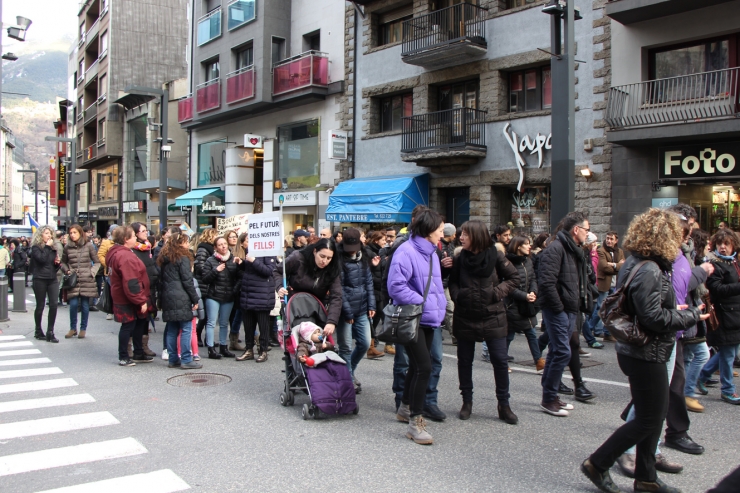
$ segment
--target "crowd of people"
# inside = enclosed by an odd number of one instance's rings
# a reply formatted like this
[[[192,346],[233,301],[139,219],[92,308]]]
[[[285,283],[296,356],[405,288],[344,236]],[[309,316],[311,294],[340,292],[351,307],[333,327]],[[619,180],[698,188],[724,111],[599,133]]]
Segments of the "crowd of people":
[[[0,240],[0,267],[29,270],[36,299],[35,337],[53,343],[58,301],[68,301],[70,321],[66,338],[85,338],[89,319],[106,282],[113,302],[112,317],[120,324],[118,354],[121,367],[150,362],[157,356],[149,347],[150,328],[160,316],[165,323],[162,356],[171,368],[201,369],[198,347],[206,347],[209,359],[266,362],[270,349],[279,346],[277,334],[283,299],[301,291],[315,295],[327,308],[327,320],[317,341],[332,336],[337,353],[346,363],[358,395],[362,391],[357,371],[362,361],[392,355],[396,418],[407,423],[406,437],[421,445],[434,443],[426,419],[443,422],[447,417],[437,404],[437,387],[442,367],[443,331],[448,332],[456,348],[461,408],[457,417],[467,421],[473,412],[473,367],[476,343],[483,343],[483,360],[492,364],[499,419],[511,425],[518,423],[509,391],[509,346],[518,333],[525,335],[536,371],[542,375],[541,411],[556,417],[567,417],[576,406],[560,397],[569,394],[582,403],[596,398],[581,378],[581,359],[614,343],[620,368],[629,380],[632,399],[624,413],[625,422],[580,466],[584,474],[603,492],[621,491],[608,474],[615,462],[634,483],[635,491],[677,492],[658,478],[656,472],[677,473],[684,467],[668,459],[657,446],[666,421],[665,446],[689,454],[703,454],[704,448],[689,437],[690,413],[705,411],[699,399],[719,383],[721,401],[740,405],[734,382],[740,338],[740,272],[736,259],[740,237],[725,226],[711,237],[696,225],[696,211],[682,203],[666,210],[650,209],[634,218],[620,247],[618,233],[609,231],[600,244],[584,213],[570,212],[552,232],[532,237],[508,224],[498,225],[491,234],[483,221],[469,220],[457,228],[433,210],[418,206],[408,227],[365,231],[351,227],[342,231],[297,229],[286,240],[284,257],[252,257],[247,234],[209,228],[191,238],[175,226],[152,238],[144,223],[111,227],[105,240],[93,235],[91,229],[73,225],[65,236],[44,225],[35,232],[29,246],[27,239]],[[375,334],[387,304],[423,306],[416,338],[404,345],[386,343],[382,351]],[[622,307],[644,336],[638,340],[626,338],[601,320],[609,296],[623,296]],[[562,381],[566,365],[571,372],[573,388]],[[48,301],[46,332],[41,321]]]

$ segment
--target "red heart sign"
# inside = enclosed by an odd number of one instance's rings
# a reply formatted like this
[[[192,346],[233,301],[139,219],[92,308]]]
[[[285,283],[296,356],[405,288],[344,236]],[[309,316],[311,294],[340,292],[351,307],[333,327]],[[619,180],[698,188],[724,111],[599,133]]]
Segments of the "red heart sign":
[[[259,139],[254,137],[252,138],[250,138],[250,142],[252,145],[256,145],[259,141]]]

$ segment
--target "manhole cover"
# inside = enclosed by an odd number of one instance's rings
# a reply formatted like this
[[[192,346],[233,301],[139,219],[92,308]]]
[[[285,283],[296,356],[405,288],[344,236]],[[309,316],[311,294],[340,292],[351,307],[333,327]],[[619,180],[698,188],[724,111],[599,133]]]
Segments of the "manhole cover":
[[[190,373],[176,376],[167,379],[167,383],[173,386],[180,387],[201,387],[222,385],[231,382],[231,377],[222,374],[210,373]]]

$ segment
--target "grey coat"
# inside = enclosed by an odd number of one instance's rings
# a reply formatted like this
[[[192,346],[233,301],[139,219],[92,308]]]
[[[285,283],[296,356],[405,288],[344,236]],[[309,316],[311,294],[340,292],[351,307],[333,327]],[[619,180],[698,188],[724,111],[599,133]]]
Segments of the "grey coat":
[[[61,259],[60,270],[65,274],[69,271],[76,272],[78,280],[77,284],[74,288],[67,290],[67,297],[72,298],[80,296],[94,298],[98,296],[97,286],[95,277],[101,265],[98,258],[96,250],[91,242],[86,242],[82,245],[70,241],[65,247]]]

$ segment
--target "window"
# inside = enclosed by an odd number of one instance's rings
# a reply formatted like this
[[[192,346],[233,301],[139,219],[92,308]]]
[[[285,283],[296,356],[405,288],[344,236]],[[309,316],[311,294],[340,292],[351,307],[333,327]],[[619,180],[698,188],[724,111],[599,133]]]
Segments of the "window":
[[[278,127],[278,178],[291,190],[308,188],[312,189],[319,184],[319,164],[320,160],[319,149],[319,120],[312,120],[307,122],[291,124]]]
[[[100,47],[99,52],[101,55],[107,51],[108,43],[108,33],[109,32],[105,31],[101,34],[100,41]]]
[[[118,165],[114,164],[107,167],[91,170],[92,180],[91,186],[92,192],[91,202],[101,202],[114,201],[118,199]]]
[[[317,31],[312,33],[304,35],[303,38],[303,51],[313,50],[316,51],[320,51],[320,33],[321,32]]]
[[[78,72],[76,71],[74,72],[73,81],[73,88],[76,89],[78,84],[77,79],[78,81]]]
[[[214,60],[216,61],[204,62],[205,74],[205,80],[206,82],[218,79],[220,75],[220,71],[219,60]]]
[[[98,130],[97,139],[98,146],[101,146],[105,144],[105,143],[106,131],[105,133],[106,127],[105,122],[106,122],[105,118],[101,118],[98,122]]]
[[[276,37],[272,37],[272,63],[274,64],[280,62],[286,58],[285,51],[285,39]]]
[[[550,108],[552,103],[552,87],[551,68],[548,66],[509,73],[510,112],[516,112],[535,111],[543,109]]]
[[[381,46],[393,43],[401,42],[403,38],[403,22],[413,17],[413,6],[410,4],[387,13],[378,15],[378,36],[377,45]]]
[[[80,59],[79,65],[78,76],[80,79],[84,77],[85,72],[84,63],[84,57],[81,61]]]
[[[224,140],[220,140],[206,143],[199,144],[198,149],[198,187],[210,185],[216,183],[223,183],[225,178],[225,152],[228,144]]]
[[[412,116],[413,112],[413,97],[412,93],[402,94],[380,99],[381,119],[380,132],[386,132],[402,129],[402,117]]]
[[[250,43],[249,46],[242,48],[238,49],[235,53],[236,59],[235,69],[239,70],[253,65],[253,48]]]
[[[84,21],[80,26],[80,39],[83,40],[84,40],[86,32],[85,25]]]
[[[737,53],[740,43],[740,36],[732,35],[722,38],[699,41],[688,44],[659,49],[650,53],[650,78],[653,80],[720,70],[738,66]]]
[[[82,118],[83,112],[85,108],[84,105],[84,96],[80,96],[78,100],[78,106],[79,110],[78,114],[78,118]]]
[[[99,98],[102,101],[105,97],[107,93],[107,78],[106,74],[104,74],[99,77],[99,89],[98,94],[100,95]]]
[[[478,109],[479,81],[477,80],[447,85],[438,87],[438,110],[446,110],[455,109],[464,107],[474,109]]]
[[[538,0],[507,0],[506,5],[507,3],[507,9],[524,6],[532,4],[533,4]]]
[[[245,24],[250,21],[255,19],[255,0],[236,0],[228,5],[228,29],[231,30]]]

